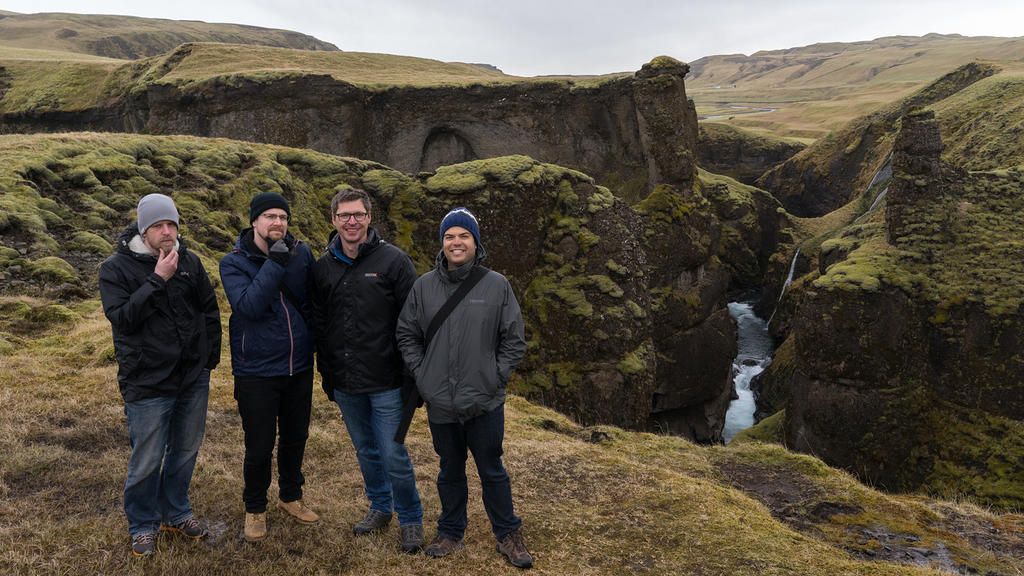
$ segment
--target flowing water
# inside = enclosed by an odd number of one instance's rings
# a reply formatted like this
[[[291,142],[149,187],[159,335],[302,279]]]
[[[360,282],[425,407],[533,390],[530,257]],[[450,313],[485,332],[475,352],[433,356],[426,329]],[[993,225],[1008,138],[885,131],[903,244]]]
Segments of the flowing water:
[[[773,349],[772,340],[765,321],[754,314],[752,303],[732,302],[727,305],[731,315],[737,323],[737,339],[738,347],[737,356],[733,363],[734,385],[738,398],[731,402],[726,415],[726,420],[723,431],[723,439],[727,444],[737,432],[754,425],[755,400],[754,394],[750,389],[750,381],[769,365]]]

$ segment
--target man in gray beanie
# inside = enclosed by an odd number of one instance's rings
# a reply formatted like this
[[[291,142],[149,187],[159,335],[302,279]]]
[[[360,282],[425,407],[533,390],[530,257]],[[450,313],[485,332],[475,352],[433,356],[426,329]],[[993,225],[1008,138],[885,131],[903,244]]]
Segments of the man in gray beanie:
[[[502,463],[506,382],[526,353],[523,317],[509,281],[502,275],[479,264],[486,257],[476,217],[463,206],[449,211],[440,224],[441,249],[435,260],[435,268],[417,279],[408,295],[398,321],[396,337],[406,365],[415,376],[416,386],[426,406],[434,448],[440,459],[437,487],[442,507],[435,539],[424,551],[427,556],[441,558],[464,548],[463,538],[467,523],[468,486],[465,470],[468,452],[472,453],[481,482],[483,502],[497,542],[497,549],[516,568],[529,568],[534,564],[521,532],[522,521],[514,512],[510,479]],[[449,310],[447,317],[437,322],[434,317],[439,310]]]
[[[131,452],[124,492],[124,507],[135,557],[154,554],[161,530],[197,540],[206,534],[206,528],[193,514],[188,493],[199,447],[204,437],[210,373],[220,359],[221,327],[216,296],[199,258],[187,250],[178,235],[179,214],[171,198],[161,194],[149,194],[139,201],[136,221],[123,230],[115,253],[103,262],[99,272],[99,288],[105,315],[111,323],[120,391],[124,400]]]

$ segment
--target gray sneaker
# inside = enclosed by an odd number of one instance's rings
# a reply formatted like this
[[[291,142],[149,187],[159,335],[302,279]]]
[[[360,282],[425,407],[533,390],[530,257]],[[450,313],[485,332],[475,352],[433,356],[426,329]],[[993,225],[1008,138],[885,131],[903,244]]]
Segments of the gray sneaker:
[[[135,557],[141,557],[153,555],[155,553],[157,541],[157,533],[144,533],[133,536],[132,548],[132,552]]]
[[[353,529],[354,535],[366,535],[376,533],[385,529],[389,524],[392,518],[392,513],[385,514],[375,510],[370,509],[367,513],[365,518],[360,522],[354,525]]]
[[[423,529],[421,524],[401,526],[401,547],[402,551],[409,554],[413,554],[417,553],[423,549],[424,543]]]

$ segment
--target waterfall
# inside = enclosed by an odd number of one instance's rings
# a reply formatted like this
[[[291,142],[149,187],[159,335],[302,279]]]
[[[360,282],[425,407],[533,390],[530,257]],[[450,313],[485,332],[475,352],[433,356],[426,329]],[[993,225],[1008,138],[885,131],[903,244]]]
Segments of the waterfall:
[[[796,263],[802,246],[802,244],[798,246],[791,262],[787,277],[783,285],[778,298],[776,306],[769,318],[767,323],[769,326],[786,290],[792,282],[795,270]]]
[[[891,179],[892,175],[892,168],[891,164],[893,155],[891,151],[889,156],[881,168],[877,171],[868,185],[867,192],[879,181],[886,179]],[[886,186],[875,198],[869,208],[862,214],[854,220],[854,223],[858,222],[872,212],[875,208],[888,192],[888,186]]]
[[[752,379],[765,370],[770,363],[773,346],[766,322],[754,314],[752,303],[738,302],[730,302],[727,307],[737,324],[737,356],[733,364],[733,381],[737,398],[731,402],[727,411],[722,434],[724,443],[728,443],[736,433],[753,425],[756,406],[754,394],[750,387]]]

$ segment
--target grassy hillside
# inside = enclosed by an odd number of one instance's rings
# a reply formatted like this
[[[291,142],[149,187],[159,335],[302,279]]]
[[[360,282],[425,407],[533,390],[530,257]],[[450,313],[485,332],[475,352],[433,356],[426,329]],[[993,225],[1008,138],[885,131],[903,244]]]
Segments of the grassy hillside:
[[[905,96],[958,66],[974,60],[1015,61],[1024,57],[1024,38],[970,37],[930,34],[923,37],[887,37],[865,42],[819,44],[786,50],[762,51],[749,55],[723,55],[711,56],[691,62],[691,73],[687,78],[688,93],[694,98],[701,116],[714,113],[729,105],[775,108],[773,112],[744,113],[742,109],[734,110],[729,122],[751,129],[792,137],[822,137],[854,118],[870,113],[883,104]]]
[[[154,573],[200,575],[251,573],[328,573],[423,574],[515,573],[497,557],[473,477],[466,551],[442,562],[399,554],[396,533],[356,540],[349,529],[366,509],[355,457],[336,408],[316,389],[306,463],[306,500],[325,517],[318,527],[301,527],[270,511],[270,540],[249,546],[240,538],[242,431],[232,394],[226,349],[213,378],[206,440],[200,454],[191,496],[197,510],[209,522],[213,536],[202,544],[165,539],[153,560],[139,562],[132,559],[120,501],[128,448],[109,330],[93,288],[97,263],[111,251],[112,233],[131,218],[135,198],[147,192],[172,188],[183,215],[183,232],[215,278],[216,263],[241,224],[246,199],[258,190],[278,190],[294,195],[293,216],[298,235],[320,246],[328,228],[322,209],[335,184],[358,183],[381,195],[399,175],[373,164],[280,147],[195,138],[87,135],[0,137],[0,270],[6,295],[0,297],[0,493],[0,574]],[[757,443],[705,448],[680,439],[603,427],[583,428],[562,416],[513,396],[508,407],[506,462],[538,574],[939,574],[939,570],[1018,575],[1024,568],[1024,516],[993,513],[972,506],[877,493],[815,459]],[[432,537],[439,507],[433,483],[438,467],[422,410],[413,425],[409,442],[425,507],[427,535]],[[391,215],[400,213],[408,199],[384,197]],[[223,322],[227,322],[227,304],[220,293]]]
[[[144,18],[127,16],[53,13],[22,14],[6,12],[0,15],[0,44],[11,47],[66,51],[122,59],[134,59],[157,55],[171,50],[182,43],[193,42],[214,42],[274,46],[307,50],[338,50],[334,45],[297,32],[244,25]]]
[[[592,86],[621,76],[523,78],[505,75],[499,71],[468,63],[447,63],[429,59],[373,53],[304,50],[248,45],[213,43],[192,43],[181,45],[167,53],[134,61],[98,58],[67,52],[9,47],[0,38],[0,113],[44,112],[57,110],[78,111],[98,106],[109,99],[123,97],[127,92],[143,90],[151,84],[168,83],[189,87],[218,76],[229,83],[243,77],[257,80],[302,75],[324,75],[369,89],[385,89],[396,86],[432,86],[490,84],[509,84],[521,82],[557,82],[580,87]]]

